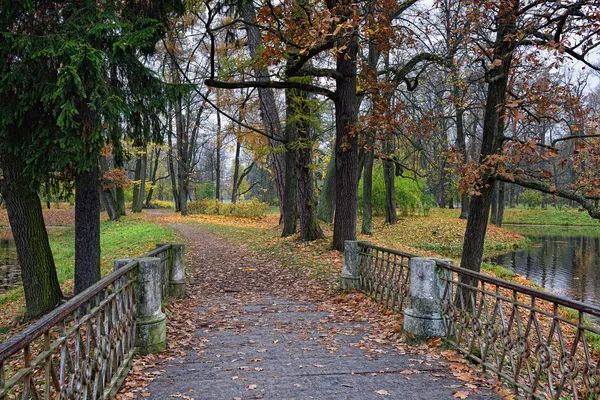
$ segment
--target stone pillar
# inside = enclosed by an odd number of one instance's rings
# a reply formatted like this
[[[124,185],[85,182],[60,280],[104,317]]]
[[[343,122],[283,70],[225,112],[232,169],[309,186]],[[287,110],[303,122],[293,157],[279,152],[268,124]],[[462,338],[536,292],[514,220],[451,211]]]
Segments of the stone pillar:
[[[346,240],[344,244],[344,262],[343,269],[340,275],[340,288],[343,290],[359,289],[359,273],[360,251],[358,241],[350,241]]]
[[[137,324],[136,335],[136,346],[142,355],[163,351],[166,346],[166,318],[161,309],[162,304],[161,283],[161,263],[160,258],[150,257],[139,259],[138,272],[136,278],[135,290],[136,304],[136,320]]]
[[[178,244],[173,244],[171,248],[171,254],[169,280],[169,296],[177,298],[181,298],[185,297],[186,291],[185,271],[184,252],[184,245]]]
[[[416,257],[410,259],[409,263],[410,273],[410,283],[407,307],[404,311],[404,331],[413,335],[418,339],[428,339],[440,336],[445,336],[445,331],[442,318],[442,287],[441,282],[436,270],[436,261],[431,259]]]

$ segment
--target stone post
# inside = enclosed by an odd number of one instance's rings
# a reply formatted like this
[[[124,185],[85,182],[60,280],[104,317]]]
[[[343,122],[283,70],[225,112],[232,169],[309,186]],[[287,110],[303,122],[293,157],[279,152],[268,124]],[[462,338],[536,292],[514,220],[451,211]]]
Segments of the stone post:
[[[169,266],[168,277],[169,297],[184,298],[186,293],[185,271],[184,252],[184,245],[178,244],[170,244],[168,265]],[[156,243],[156,249],[166,245],[165,243]]]
[[[420,257],[410,258],[409,264],[410,272],[410,281],[407,307],[404,311],[404,331],[413,335],[418,339],[429,339],[435,337],[445,336],[445,331],[442,318],[442,306],[441,291],[442,287],[441,282],[436,270],[436,264],[435,260]]]
[[[169,296],[177,298],[181,298],[185,297],[186,291],[185,271],[184,252],[184,245],[178,244],[173,244],[171,250],[171,258],[169,278]]]
[[[142,355],[163,351],[166,346],[166,318],[161,309],[162,304],[161,283],[161,263],[160,258],[150,257],[139,259],[138,272],[136,278],[135,290],[136,302],[136,320],[137,324],[136,337],[136,346]]]
[[[344,262],[343,269],[340,275],[340,289],[345,290],[358,289],[359,285],[359,273],[360,251],[358,241],[350,241],[346,240],[344,244]]]

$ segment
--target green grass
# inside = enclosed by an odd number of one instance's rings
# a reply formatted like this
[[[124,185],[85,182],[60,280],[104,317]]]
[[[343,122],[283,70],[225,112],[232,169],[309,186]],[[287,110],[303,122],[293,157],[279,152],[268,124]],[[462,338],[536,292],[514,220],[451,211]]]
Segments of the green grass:
[[[581,212],[574,209],[559,210],[550,208],[546,209],[507,208],[506,207],[503,222],[507,224],[546,225],[569,226],[600,226],[599,222],[591,217],[587,212]],[[430,210],[430,215],[437,216],[453,217],[458,218],[460,211],[459,209],[442,209],[436,208]]]
[[[103,277],[112,271],[112,259],[131,257],[141,255],[155,248],[155,244],[161,242],[173,242],[179,239],[170,228],[135,217],[125,217],[117,221],[106,221],[101,223],[101,268]],[[74,277],[74,227],[57,230],[49,232],[49,238],[56,266],[59,282],[63,284]],[[15,289],[0,296],[0,305],[11,301],[15,301],[22,297],[23,289]],[[65,286],[70,289],[69,285]]]
[[[584,237],[595,238],[600,237],[600,226],[544,226],[545,227],[521,225],[519,226],[510,226],[509,230],[531,238],[542,237],[555,237],[566,238],[579,236]]]
[[[498,278],[506,280],[510,280],[518,276],[515,272],[505,267],[498,265],[490,263],[485,263],[485,261],[482,265],[482,270],[488,271],[494,274]]]

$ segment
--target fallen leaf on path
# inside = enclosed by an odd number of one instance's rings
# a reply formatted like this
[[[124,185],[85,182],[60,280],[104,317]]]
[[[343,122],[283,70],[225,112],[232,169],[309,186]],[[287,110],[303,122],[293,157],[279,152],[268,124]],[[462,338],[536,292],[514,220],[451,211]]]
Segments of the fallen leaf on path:
[[[388,396],[391,394],[388,391],[384,390],[375,390],[374,392],[380,395]]]

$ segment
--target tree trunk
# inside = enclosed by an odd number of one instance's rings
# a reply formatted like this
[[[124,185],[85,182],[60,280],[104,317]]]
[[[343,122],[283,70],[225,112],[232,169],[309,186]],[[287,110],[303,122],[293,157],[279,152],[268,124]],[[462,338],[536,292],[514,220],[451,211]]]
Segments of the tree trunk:
[[[456,127],[457,137],[456,142],[458,150],[462,155],[466,164],[467,160],[467,153],[466,138],[464,126],[464,108],[461,102],[461,91],[463,89],[458,78],[458,70],[455,70],[456,78],[453,80],[454,84],[454,93],[455,109]],[[469,196],[466,192],[461,194],[461,211],[459,219],[467,219],[468,215],[469,200]]]
[[[325,178],[323,184],[317,206],[317,217],[321,220],[329,223],[333,222],[335,207],[336,169],[335,171],[336,165],[335,156],[336,152],[334,143],[334,147],[329,161],[327,165]]]
[[[385,224],[397,224],[397,207],[395,199],[395,167],[394,162],[388,159],[383,159],[383,167],[385,190],[385,211],[386,215]],[[393,151],[392,145],[390,143],[392,139],[387,139],[384,145],[386,155],[391,155]]]
[[[184,123],[184,117],[182,111],[181,99],[178,99],[175,103],[175,109],[176,127],[177,139],[176,143],[177,147],[177,182],[178,190],[179,210],[183,216],[187,216],[188,186],[189,182],[188,159],[188,149],[189,143],[188,132]]]
[[[75,180],[75,290],[75,294],[80,293],[95,283],[101,278],[100,265],[100,202],[98,186],[99,184],[99,170],[96,164],[89,171],[79,174]]]
[[[372,177],[374,158],[374,149],[373,140],[371,137],[367,143],[368,151],[365,151],[365,159],[363,181],[363,216],[361,230],[363,234],[372,235]]]
[[[119,136],[113,137],[112,146],[114,161],[115,168],[122,169],[125,163],[122,146]],[[117,187],[115,190],[116,197],[117,209],[119,217],[126,216],[125,196],[123,187]]]
[[[491,208],[490,222],[495,225],[497,224],[497,220],[498,200],[498,195],[497,182],[494,182],[493,186],[494,186],[492,193]]]
[[[221,122],[220,113],[216,113],[217,123],[217,129],[216,152],[216,163],[215,168],[216,172],[215,185],[215,199],[220,202],[221,198],[221,139]]]
[[[139,197],[140,199],[140,184],[142,175],[142,171],[143,163],[141,153],[142,152],[138,151],[136,157],[135,169],[134,174],[134,183],[132,191],[133,192],[132,207],[132,212],[137,213],[141,212],[141,207],[137,207],[140,205]]]
[[[498,194],[498,207],[497,211],[496,224],[498,227],[502,227],[503,221],[504,212],[505,204],[505,183],[503,182],[498,182],[497,186]]]
[[[149,207],[151,202],[155,186],[156,186],[157,180],[157,174],[159,165],[160,157],[160,151],[161,153],[160,147],[157,147],[154,159],[154,164],[153,168],[151,165],[150,178],[150,180],[152,184],[152,185],[149,190],[148,193],[146,200],[146,206]]]
[[[17,252],[21,272],[28,318],[35,318],[53,309],[59,304],[63,297],[56,273],[56,269],[43,218],[41,202],[36,192],[30,185],[30,181],[23,172],[25,166],[22,161],[11,155],[0,153],[0,167],[3,173],[3,179],[0,179],[0,192],[4,200]]]
[[[336,115],[336,203],[334,220],[333,243],[333,248],[343,252],[345,240],[356,240],[357,210],[357,176],[358,136],[354,129],[358,120],[357,99],[357,63],[356,58],[358,51],[358,44],[355,37],[346,44],[347,48],[338,54],[336,69],[341,75],[336,81],[336,99],[335,103]]]
[[[316,200],[313,185],[313,173],[310,168],[313,162],[313,147],[314,141],[311,134],[312,128],[308,122],[303,120],[297,124],[298,128],[299,144],[297,154],[297,167],[298,207],[300,223],[300,239],[304,241],[312,241],[324,237],[316,215]],[[307,93],[303,92],[297,92],[299,101],[306,103],[310,100]],[[300,113],[304,109],[310,109],[310,106],[294,111]]]
[[[240,160],[239,161],[240,156],[241,146],[241,140],[239,137],[236,142],[236,149],[234,163],[234,172],[232,186],[232,190],[231,201],[234,205],[237,202],[239,182],[238,183],[239,178]]]
[[[286,140],[286,151],[284,155],[285,161],[285,179],[283,224],[282,237],[292,236],[296,231],[298,203],[298,188],[297,153],[296,142],[298,134],[296,124],[292,122],[296,111],[294,107],[294,97],[299,95],[296,90],[286,90],[286,124],[285,128]]]
[[[513,48],[512,40],[506,40],[516,31],[515,16],[511,10],[505,10],[505,13],[498,16],[498,30],[494,48],[493,59],[502,60],[501,65],[489,70],[489,80],[485,110],[484,122],[480,158],[480,162],[485,162],[486,158],[496,152],[501,144],[499,140],[504,131],[504,118],[506,102],[507,87]],[[484,247],[485,236],[492,196],[494,180],[493,176],[483,176],[482,185],[479,196],[473,196],[470,203],[461,261],[461,267],[475,271],[480,270]],[[514,10],[518,10],[520,1],[516,0],[513,5]]]
[[[280,120],[277,106],[272,89],[266,88],[258,88],[260,104],[261,116],[264,123],[265,132],[270,136],[277,138],[282,138],[283,134],[282,124]],[[245,28],[247,33],[248,45],[251,57],[255,58],[261,47],[260,29],[256,25],[256,12],[252,1],[242,1],[238,3],[242,18],[246,23]],[[280,223],[284,221],[285,206],[284,193],[286,181],[285,166],[287,163],[284,159],[285,155],[280,152],[273,152],[269,157],[270,163],[279,201],[280,215]],[[269,82],[269,70],[264,66],[256,71],[256,80],[260,82]],[[269,138],[268,141],[270,146],[275,149],[281,146],[281,142]]]
[[[176,212],[180,211],[180,205],[178,193],[177,188],[177,177],[175,167],[175,161],[173,156],[173,152],[174,152],[171,138],[171,134],[169,132],[168,137],[168,142],[169,147],[168,156],[168,163],[169,171],[171,186],[172,194]]]
[[[142,211],[145,194],[146,181],[147,171],[147,144],[145,143],[142,150],[141,161],[141,169],[139,190],[139,194],[138,194],[136,207],[137,213]]]
[[[104,188],[101,184],[99,187],[101,199],[103,205],[108,214],[110,221],[116,220],[120,217],[119,208],[112,189],[108,188]],[[100,170],[101,173],[108,171],[108,162],[105,156],[102,156],[99,158]]]

